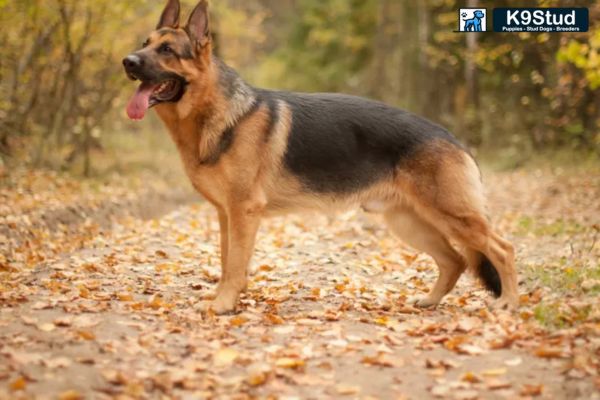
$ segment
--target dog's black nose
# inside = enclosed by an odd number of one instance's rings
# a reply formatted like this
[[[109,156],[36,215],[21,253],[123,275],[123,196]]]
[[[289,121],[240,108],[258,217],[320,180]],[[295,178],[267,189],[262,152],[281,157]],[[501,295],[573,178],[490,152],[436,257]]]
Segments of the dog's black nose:
[[[143,66],[144,62],[142,58],[137,55],[133,54],[126,56],[122,61],[126,71],[131,72],[132,72]]]

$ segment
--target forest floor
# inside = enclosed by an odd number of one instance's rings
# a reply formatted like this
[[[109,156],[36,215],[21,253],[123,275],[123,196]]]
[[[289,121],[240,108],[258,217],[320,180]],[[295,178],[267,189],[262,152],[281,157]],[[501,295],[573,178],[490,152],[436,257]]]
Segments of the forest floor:
[[[489,311],[486,304],[492,297],[467,275],[437,309],[423,310],[412,307],[411,300],[426,293],[438,274],[432,261],[393,238],[378,218],[358,211],[336,216],[299,215],[267,219],[261,228],[248,291],[242,296],[239,314],[228,316],[202,315],[194,309],[216,284],[219,273],[217,218],[212,208],[203,202],[186,203],[186,193],[173,196],[168,184],[151,190],[142,182],[119,181],[100,186],[77,183],[53,175],[26,173],[11,177],[0,191],[0,398],[56,398],[66,400],[85,398],[231,398],[490,399],[494,398],[600,399],[600,172],[589,170],[527,170],[485,173],[494,225],[517,246],[521,304],[517,312]]]

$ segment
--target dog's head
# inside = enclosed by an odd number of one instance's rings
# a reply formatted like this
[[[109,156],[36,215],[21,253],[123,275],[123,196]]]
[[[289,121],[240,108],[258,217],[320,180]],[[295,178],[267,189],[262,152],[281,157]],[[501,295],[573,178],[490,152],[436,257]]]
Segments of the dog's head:
[[[208,5],[206,0],[201,0],[191,13],[187,23],[184,27],[180,27],[180,5],[179,0],[169,0],[163,11],[156,29],[152,32],[139,50],[132,53],[123,59],[123,63],[127,76],[131,79],[141,81],[140,85],[127,106],[127,113],[130,118],[136,120],[142,119],[149,108],[164,103],[175,103],[181,100],[190,85],[199,84],[211,61],[211,44],[208,17]]]
[[[474,13],[474,17],[480,19],[484,17],[484,15],[483,11],[479,10],[476,10]]]

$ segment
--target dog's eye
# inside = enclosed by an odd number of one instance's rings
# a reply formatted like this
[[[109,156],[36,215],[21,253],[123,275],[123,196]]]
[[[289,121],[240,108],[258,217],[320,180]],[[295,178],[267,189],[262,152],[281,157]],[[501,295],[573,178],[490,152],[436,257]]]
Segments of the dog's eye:
[[[145,40],[147,41],[143,42],[142,47],[143,48],[147,47],[149,44],[149,40]]]
[[[159,52],[167,54],[171,54],[175,52],[173,50],[168,44],[164,44],[160,46],[159,51]]]

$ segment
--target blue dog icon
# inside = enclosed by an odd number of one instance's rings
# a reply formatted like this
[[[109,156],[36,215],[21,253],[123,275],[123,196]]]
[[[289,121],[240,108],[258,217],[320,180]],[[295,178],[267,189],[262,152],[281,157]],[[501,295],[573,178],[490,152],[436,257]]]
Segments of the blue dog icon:
[[[482,19],[485,15],[482,10],[477,10],[473,12],[473,18],[464,20],[465,24],[464,27],[464,31],[469,31],[482,32]],[[467,13],[461,13],[462,17],[465,18],[467,17]]]

